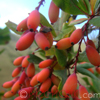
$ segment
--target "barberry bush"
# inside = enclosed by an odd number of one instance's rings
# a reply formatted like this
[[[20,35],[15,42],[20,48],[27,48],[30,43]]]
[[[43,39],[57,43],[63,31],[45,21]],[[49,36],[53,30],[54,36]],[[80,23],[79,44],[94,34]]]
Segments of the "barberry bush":
[[[37,48],[34,48],[35,50],[29,54],[24,55],[16,58],[14,59],[13,63],[16,67],[12,73],[13,80],[8,81],[3,84],[4,89],[5,88],[11,88],[9,91],[4,94],[5,99],[6,98],[10,98],[14,96],[15,96],[15,100],[57,100],[55,99],[62,100],[99,100],[100,96],[100,88],[99,83],[100,85],[100,78],[99,80],[100,74],[100,67],[99,69],[100,63],[100,54],[99,56],[100,48],[100,0],[52,0],[49,7],[48,13],[49,21],[39,12],[40,7],[43,3],[45,8],[44,0],[40,0],[39,5],[31,12],[29,12],[29,16],[24,19],[17,25],[13,22],[9,21],[6,24],[8,28],[15,32],[15,33],[20,35],[20,39],[16,42],[15,49],[17,53],[17,50],[22,52],[27,49],[33,44],[35,44]],[[95,43],[89,36],[93,30],[98,30],[94,33],[99,35],[96,37],[98,41],[95,45]],[[84,22],[82,28],[76,28],[75,25],[83,23]],[[87,16],[82,18],[76,20],[77,15],[83,15]],[[85,45],[85,50],[82,49],[82,44],[84,43]],[[86,83],[85,87],[81,80],[80,79],[80,78]],[[78,47],[76,51],[74,49],[76,44]],[[36,72],[37,66],[40,70],[41,71]],[[40,54],[38,57],[36,53]],[[84,75],[83,78],[79,76]],[[60,13],[59,12],[61,11],[61,15],[59,15]]]

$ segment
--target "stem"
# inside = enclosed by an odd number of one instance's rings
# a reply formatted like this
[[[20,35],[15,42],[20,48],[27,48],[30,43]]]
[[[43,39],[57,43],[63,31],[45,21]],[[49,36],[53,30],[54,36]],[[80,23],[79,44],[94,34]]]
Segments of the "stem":
[[[42,3],[46,1],[45,0],[41,0],[39,3],[39,4],[35,9],[39,11],[40,6],[44,4]]]

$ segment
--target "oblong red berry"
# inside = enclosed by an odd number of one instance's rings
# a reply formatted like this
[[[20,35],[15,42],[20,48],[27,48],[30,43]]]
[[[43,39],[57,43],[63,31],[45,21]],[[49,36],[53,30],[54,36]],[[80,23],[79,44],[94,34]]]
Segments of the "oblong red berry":
[[[20,89],[21,85],[20,86],[19,80],[17,80],[12,87],[11,90],[12,93],[15,93]]]
[[[73,44],[74,44],[78,43],[83,36],[83,34],[82,29],[77,29],[71,34],[70,38],[70,42]]]
[[[88,45],[86,47],[86,54],[88,58],[88,59],[92,65],[93,64],[95,66],[99,66],[100,64],[100,58],[99,54],[96,49],[95,50],[92,46]]]
[[[100,74],[100,67],[97,67],[95,68],[98,74]]]
[[[13,100],[28,100],[29,98],[24,96],[24,98],[23,98],[20,96],[17,97]],[[27,94],[26,95],[27,97]]]
[[[39,64],[39,68],[45,68],[49,66],[53,63],[53,60],[51,59],[47,59],[45,60],[40,62]]]
[[[52,89],[51,87],[51,93],[53,94],[57,94],[58,92],[58,87],[56,85],[53,85]]]
[[[91,40],[87,40],[86,44],[91,46],[96,49],[96,47],[93,41]]]
[[[49,90],[49,89],[51,85],[51,79],[49,78],[47,79],[41,84],[40,89],[41,92],[44,93]]]
[[[79,87],[79,92],[80,100],[90,100],[89,95],[87,94],[89,94],[86,88],[82,85],[80,86]]]
[[[56,76],[53,74],[51,76],[51,81],[52,81],[54,85],[58,86],[60,82],[60,79]]]
[[[46,68],[44,69],[38,73],[37,80],[38,82],[42,83],[43,82],[49,77],[50,73],[50,69]]]
[[[26,71],[23,71],[19,79],[19,84],[23,84],[27,76],[25,72]]]
[[[12,77],[16,77],[21,71],[22,67],[18,67],[14,69],[12,73]]]
[[[15,81],[8,81],[2,84],[4,85],[1,85],[5,88],[11,88],[13,86],[14,82]]]
[[[27,21],[27,25],[30,30],[33,29],[33,31],[36,31],[36,28],[39,26],[40,22],[40,12],[39,14],[38,10],[33,10],[30,14]]]
[[[5,98],[9,98],[15,95],[15,93],[10,92],[12,91],[7,91],[4,95]]]
[[[22,32],[28,29],[27,25],[27,21],[28,17],[26,18],[20,22],[17,26],[16,30]]]
[[[48,14],[49,16],[49,20],[50,18],[51,23],[55,23],[57,20],[59,16],[59,7],[56,6],[53,1],[51,1]]]
[[[37,44],[42,50],[46,50],[50,48],[51,46],[49,41],[43,33],[38,33],[35,35],[35,39]]]
[[[68,48],[72,46],[71,41],[70,43],[70,38],[68,37],[69,38],[64,38],[58,41],[55,47],[60,50],[63,50]]]
[[[62,92],[63,96],[68,97],[69,94],[73,94],[77,87],[77,77],[75,73],[74,73],[70,75],[67,79],[63,87]]]
[[[19,56],[21,57],[17,57],[13,62],[14,65],[17,66],[21,65],[22,61],[23,60],[25,56]]]
[[[34,40],[34,37],[35,33],[33,32],[28,32],[28,33],[24,35],[17,41],[16,45],[16,49],[20,51],[22,51],[28,48],[29,47],[30,47]]]
[[[37,79],[38,73],[37,74],[33,76],[30,82],[30,85],[33,86],[37,85],[38,83]]]
[[[29,77],[33,77],[35,74],[35,67],[33,63],[30,63],[27,68],[26,73],[27,71],[27,76]]]
[[[31,56],[28,55],[26,56],[25,57],[22,61],[21,66],[22,64],[22,67],[26,68],[29,64],[28,58]]]

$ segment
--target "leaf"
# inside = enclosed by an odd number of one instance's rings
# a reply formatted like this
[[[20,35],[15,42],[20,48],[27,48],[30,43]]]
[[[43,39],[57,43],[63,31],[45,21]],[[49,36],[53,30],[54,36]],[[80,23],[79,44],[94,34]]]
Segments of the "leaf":
[[[61,33],[53,40],[59,40],[66,37],[69,37],[74,30],[75,30],[75,26],[68,26],[68,23],[64,23],[64,25],[63,25]]]
[[[52,26],[51,26],[47,20],[44,16],[44,14],[43,16],[40,12],[40,23],[45,26],[50,27],[52,29],[51,33],[52,33],[55,38],[56,36],[56,35],[55,31]]]
[[[42,59],[35,55],[31,54],[29,54],[30,58],[28,58],[28,61],[31,63],[39,64],[42,60],[43,61]]]
[[[82,74],[85,75],[86,75],[94,79],[98,79],[96,76],[86,69],[78,67],[77,66],[77,71]]]
[[[59,64],[63,67],[65,67],[66,63],[67,63],[66,60],[67,58],[64,51],[63,50],[59,50],[55,48],[55,55]]]
[[[89,21],[89,23],[94,25],[95,26],[100,27],[100,16],[97,16],[95,17]]]
[[[80,64],[76,67],[79,68],[77,67],[81,68],[85,68],[86,69],[95,67],[95,66],[89,63],[84,63],[86,64]]]
[[[93,11],[93,15],[94,13],[95,7],[97,0],[90,0],[91,10]]]
[[[23,33],[21,32],[16,31],[17,24],[14,23],[10,21],[9,21],[5,23],[9,29],[10,29],[17,34],[20,35]]]
[[[53,0],[54,3],[60,8],[64,11],[70,14],[76,15],[81,14],[83,14],[83,12],[82,12],[76,7],[72,1],[72,0]],[[77,2],[77,0],[75,0],[73,1]]]
[[[89,62],[89,61],[87,57],[85,50],[84,52],[80,53],[78,58],[78,62]]]
[[[5,36],[9,35],[10,32],[9,29],[6,27],[3,29],[0,28],[0,35]]]
[[[1,49],[3,50],[0,50],[0,54],[2,54],[3,53],[5,49]]]
[[[69,24],[70,26],[73,25],[81,23],[89,19],[87,18],[82,18],[80,19],[71,21]]]
[[[59,91],[61,92],[62,89],[64,84],[65,84],[65,82],[67,78],[67,71],[65,70],[54,70],[53,73],[55,76],[59,77],[61,81],[60,82],[58,88]]]

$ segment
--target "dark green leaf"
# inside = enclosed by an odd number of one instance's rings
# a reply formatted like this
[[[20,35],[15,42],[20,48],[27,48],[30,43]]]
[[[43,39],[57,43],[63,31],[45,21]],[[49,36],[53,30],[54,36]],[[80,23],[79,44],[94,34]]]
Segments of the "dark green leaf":
[[[5,23],[9,29],[10,29],[17,34],[20,35],[23,33],[21,32],[16,31],[17,24],[14,23],[10,21],[9,21]]]
[[[4,36],[9,35],[10,32],[8,28],[6,27],[3,29],[0,28],[0,35]]]
[[[88,58],[87,57],[85,50],[82,54],[81,52],[78,58],[78,61],[81,62],[89,62]]]
[[[89,21],[89,23],[94,25],[95,26],[100,27],[100,16],[96,16],[98,17],[95,17]]]
[[[42,60],[42,59],[35,55],[31,54],[29,54],[30,58],[28,58],[28,60],[30,63],[39,64]]]
[[[65,82],[67,78],[67,71],[65,70],[55,70],[54,69],[53,74],[61,79],[60,83],[58,87],[58,89],[61,93],[61,91]]]
[[[53,0],[54,3],[60,8],[64,11],[66,12],[74,15],[83,14],[75,5],[72,1],[73,0]],[[73,1],[77,2],[77,0],[75,0]]]
[[[86,69],[78,67],[77,66],[77,71],[82,74],[85,75],[86,75],[94,79],[98,79],[95,75]]]
[[[4,94],[5,93],[1,93],[0,91],[0,96],[3,96]]]
[[[65,52],[63,50],[59,50],[55,48],[55,55],[59,64],[63,67],[65,67],[66,63],[67,63],[66,60],[67,58]]]
[[[50,27],[52,29],[51,33],[52,33],[55,38],[56,36],[56,35],[55,31],[51,25],[49,23],[45,17],[40,13],[40,23],[45,26]]]
[[[86,64],[80,64],[76,67],[79,68],[77,67],[81,68],[85,68],[86,69],[95,67],[95,66],[89,63],[84,63]]]

